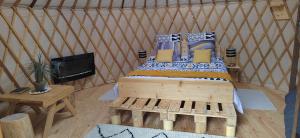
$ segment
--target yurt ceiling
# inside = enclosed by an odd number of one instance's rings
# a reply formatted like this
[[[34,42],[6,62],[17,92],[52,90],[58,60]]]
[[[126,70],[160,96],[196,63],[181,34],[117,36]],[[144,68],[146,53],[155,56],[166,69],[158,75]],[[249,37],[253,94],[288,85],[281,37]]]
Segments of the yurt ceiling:
[[[283,20],[275,20],[268,0],[251,1],[199,0],[60,0],[5,0],[1,2],[0,23],[0,66],[4,67],[0,70],[0,90],[6,92],[16,87],[27,85],[33,82],[33,76],[26,71],[26,67],[31,61],[36,59],[37,54],[41,53],[47,62],[53,58],[91,52],[95,52],[96,75],[92,77],[71,83],[83,88],[96,86],[118,80],[118,77],[123,76],[138,66],[138,50],[144,49],[150,52],[155,44],[155,35],[160,34],[195,32],[216,32],[216,43],[223,53],[227,47],[236,48],[239,55],[238,62],[241,69],[241,81],[268,87],[287,92],[289,87],[295,35],[298,6],[298,0],[291,0],[285,1],[289,19]],[[158,6],[163,8],[149,8]]]
[[[151,8],[164,7],[168,7],[186,5],[206,4],[211,3],[217,3],[232,2],[251,1],[253,0],[4,0],[1,5],[8,6],[16,6],[16,5],[25,7],[46,8]]]

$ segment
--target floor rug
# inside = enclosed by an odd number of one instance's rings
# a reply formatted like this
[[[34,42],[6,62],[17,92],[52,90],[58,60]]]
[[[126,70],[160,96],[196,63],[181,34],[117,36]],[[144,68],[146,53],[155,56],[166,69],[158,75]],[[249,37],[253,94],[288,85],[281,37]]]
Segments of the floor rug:
[[[271,110],[276,111],[276,109],[275,107],[266,95],[262,92],[255,89],[237,89],[237,94],[239,97],[241,101],[244,108],[247,109],[265,110]]]
[[[117,125],[105,124],[99,124],[89,132],[85,137],[86,138],[226,138],[222,136],[217,136],[202,134],[190,133],[184,132],[170,131],[166,131],[157,129],[145,128],[138,128],[134,127]]]

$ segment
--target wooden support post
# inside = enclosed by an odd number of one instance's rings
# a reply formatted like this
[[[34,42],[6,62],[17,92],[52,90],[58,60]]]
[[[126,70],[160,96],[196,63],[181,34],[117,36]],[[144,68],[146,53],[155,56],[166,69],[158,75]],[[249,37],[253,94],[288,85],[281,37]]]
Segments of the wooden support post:
[[[66,107],[72,114],[74,117],[76,114],[76,110],[75,109],[67,97],[63,99],[64,103],[65,103]]]
[[[143,125],[143,112],[141,111],[132,111],[133,126],[138,127],[142,127]]]
[[[237,120],[236,122],[237,118],[235,117],[230,117],[232,118],[227,118],[226,127],[226,136],[230,137],[234,137],[235,136],[236,128],[236,124]]]
[[[172,131],[173,129],[173,121],[169,120],[163,120],[163,129],[167,131]]]
[[[168,113],[168,120],[176,121],[176,114],[174,113]],[[162,119],[161,118],[161,120],[162,120]]]
[[[235,135],[236,130],[236,126],[231,126],[227,125],[226,128],[226,136],[229,137],[234,137]]]
[[[3,138],[3,134],[1,129],[0,130],[0,138]],[[0,127],[1,128],[1,124]]]
[[[207,123],[207,117],[205,116],[196,116],[194,117],[195,127],[195,133],[206,133]]]
[[[112,113],[111,119],[111,123],[115,125],[120,125],[121,123],[121,116],[120,112],[114,109],[110,109],[111,115]]]
[[[49,107],[47,117],[45,126],[43,136],[43,138],[47,138],[51,127],[53,122],[55,111],[56,113],[57,108],[56,104],[54,104]]]
[[[120,125],[121,123],[121,118],[120,114],[116,115],[112,115],[111,117],[111,120],[112,124],[116,125]]]
[[[168,118],[168,113],[160,113],[160,120],[171,120],[169,119]],[[173,121],[175,121],[174,119]]]
[[[24,113],[20,113],[11,115],[5,117],[0,120],[1,128],[3,132],[3,136],[6,138],[33,138],[34,136],[34,134],[31,122],[29,118],[29,115]]]

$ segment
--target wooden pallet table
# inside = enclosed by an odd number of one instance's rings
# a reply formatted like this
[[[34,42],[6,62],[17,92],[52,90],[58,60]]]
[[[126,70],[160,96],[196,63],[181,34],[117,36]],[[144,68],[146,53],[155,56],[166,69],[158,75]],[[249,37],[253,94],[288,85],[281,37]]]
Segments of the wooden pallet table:
[[[222,118],[226,119],[226,136],[235,136],[236,124],[237,118],[235,110],[233,104],[227,103],[212,103],[196,101],[174,100],[147,98],[122,97],[121,97],[118,97],[111,105],[113,115],[111,119],[113,124],[121,124],[120,110],[127,110],[132,112],[133,126],[138,127],[143,127],[143,116],[145,112],[154,112],[160,114],[160,120],[163,120],[163,128],[166,130],[173,130],[173,125],[177,115],[188,115],[194,117],[195,127],[195,133],[205,133],[207,125],[207,117]]]

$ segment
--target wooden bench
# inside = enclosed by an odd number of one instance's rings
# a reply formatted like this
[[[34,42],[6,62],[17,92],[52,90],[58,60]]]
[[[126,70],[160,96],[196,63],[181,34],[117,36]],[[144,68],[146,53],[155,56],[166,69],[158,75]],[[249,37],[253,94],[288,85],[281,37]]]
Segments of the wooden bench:
[[[173,130],[173,122],[176,121],[176,115],[189,115],[194,117],[195,127],[195,133],[205,133],[207,124],[207,117],[222,118],[226,118],[226,136],[235,136],[236,125],[237,119],[236,113],[233,104],[223,103],[210,103],[198,101],[173,100],[146,98],[123,97],[119,97],[111,104],[111,108],[113,112],[112,121],[113,124],[120,124],[121,122],[120,110],[128,110],[132,112],[133,126],[138,127],[143,127],[143,116],[145,112],[154,112],[160,114],[160,120],[163,120],[163,126],[165,130]]]

